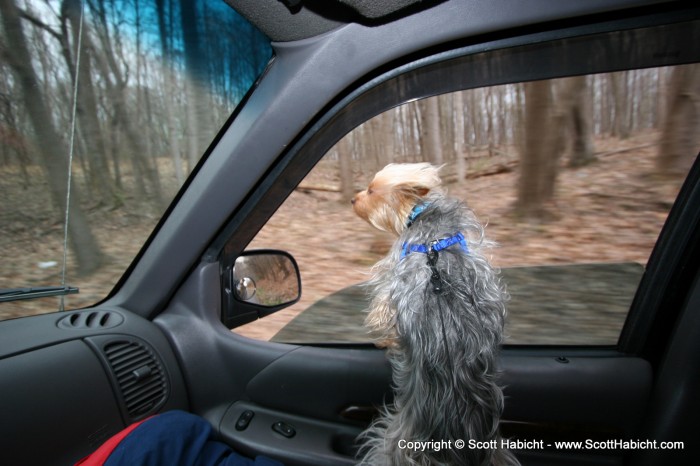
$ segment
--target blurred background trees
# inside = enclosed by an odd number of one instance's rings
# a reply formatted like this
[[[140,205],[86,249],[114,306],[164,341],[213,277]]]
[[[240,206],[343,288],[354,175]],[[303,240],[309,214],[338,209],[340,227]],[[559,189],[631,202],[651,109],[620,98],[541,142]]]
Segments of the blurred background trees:
[[[596,140],[624,140],[642,132],[658,132],[658,174],[674,176],[686,174],[700,147],[700,65],[686,65],[670,68],[645,69],[506,85],[469,90],[409,103],[379,115],[352,132],[333,149],[331,156],[343,161],[340,166],[341,190],[349,194],[353,191],[351,169],[369,175],[390,162],[428,161],[448,165],[443,172],[450,181],[507,171],[517,171],[519,175],[514,211],[519,217],[546,220],[548,216],[547,204],[555,198],[557,174],[564,168],[577,168],[595,162],[597,157],[610,155],[609,151],[596,151]]]
[[[695,64],[677,67],[673,70],[667,84],[667,91],[668,101],[665,121],[663,123],[657,167],[663,174],[683,174],[687,172],[693,159],[690,155],[697,154],[699,148],[700,132],[700,65]]]
[[[57,222],[62,222],[66,199],[67,172],[74,85],[79,84],[76,103],[75,163],[70,236],[80,273],[90,273],[103,263],[103,252],[90,231],[94,211],[128,211],[157,220],[209,144],[268,61],[271,52],[265,39],[237,16],[223,3],[200,0],[0,0],[1,29],[0,51],[0,166],[26,188],[48,184]],[[625,139],[642,131],[658,133],[658,173],[671,175],[686,171],[700,148],[700,65],[670,68],[647,69],[473,89],[410,103],[392,109],[363,124],[336,145],[329,157],[338,161],[338,182],[346,200],[358,189],[355,184],[391,161],[428,161],[445,165],[448,182],[506,171],[518,171],[514,211],[525,218],[547,219],[547,205],[555,199],[558,174],[563,169],[594,163],[602,155],[595,143],[608,139]],[[25,212],[33,201],[29,195],[23,197]]]
[[[83,210],[129,208],[142,210],[157,219],[234,108],[268,62],[271,52],[265,39],[224,4],[197,0],[63,0],[51,1],[1,0],[0,9],[2,24],[0,43],[0,165],[17,168],[26,185],[48,182],[57,219],[62,219],[66,204],[69,147],[74,90],[77,81],[74,151],[76,170],[72,189],[71,216],[69,235],[80,273],[87,274],[99,268],[103,257]],[[41,169],[38,178],[32,167]]]

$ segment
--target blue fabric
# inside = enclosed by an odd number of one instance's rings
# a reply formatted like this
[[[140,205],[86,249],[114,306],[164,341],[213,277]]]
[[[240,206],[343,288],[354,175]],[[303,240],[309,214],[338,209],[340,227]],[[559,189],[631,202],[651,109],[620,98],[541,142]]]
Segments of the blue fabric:
[[[411,244],[405,243],[402,245],[401,258],[402,259],[414,252],[427,254],[431,249],[436,252],[446,249],[456,244],[459,244],[461,248],[465,253],[469,252],[465,237],[460,231],[452,236],[435,241],[428,244]]]
[[[147,420],[133,431],[117,446],[104,464],[106,466],[168,466],[172,465],[183,466],[283,466],[279,462],[262,456],[252,459],[241,456],[224,443],[214,440],[212,426],[200,417],[181,411],[170,411]]]

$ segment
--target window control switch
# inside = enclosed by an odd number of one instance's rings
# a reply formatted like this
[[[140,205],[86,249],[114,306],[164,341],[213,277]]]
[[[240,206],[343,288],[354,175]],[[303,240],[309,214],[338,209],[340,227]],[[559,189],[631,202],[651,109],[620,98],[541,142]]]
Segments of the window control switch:
[[[248,426],[253,418],[255,414],[252,410],[246,410],[241,414],[236,422],[235,426],[236,430],[241,431],[245,430]]]
[[[276,421],[272,426],[273,431],[277,432],[285,437],[290,438],[294,437],[296,433],[294,427],[281,421]]]

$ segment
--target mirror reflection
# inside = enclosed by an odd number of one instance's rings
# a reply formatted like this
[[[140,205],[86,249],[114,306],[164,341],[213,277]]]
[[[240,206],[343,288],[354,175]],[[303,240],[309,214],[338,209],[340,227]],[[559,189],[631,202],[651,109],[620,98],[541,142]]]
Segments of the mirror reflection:
[[[236,259],[233,271],[233,293],[238,300],[267,307],[273,307],[292,303],[299,299],[300,295],[299,279],[296,264],[289,255],[280,251],[253,251]]]

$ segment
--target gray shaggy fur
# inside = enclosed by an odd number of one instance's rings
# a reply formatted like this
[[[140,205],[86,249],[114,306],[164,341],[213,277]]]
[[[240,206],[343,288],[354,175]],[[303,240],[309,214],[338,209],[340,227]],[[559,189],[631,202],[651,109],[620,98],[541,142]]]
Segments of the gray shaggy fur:
[[[405,229],[395,243],[389,255],[377,264],[371,281],[373,306],[386,301],[393,314],[387,334],[394,333],[397,344],[387,350],[393,374],[394,401],[362,435],[361,465],[491,465],[520,464],[507,449],[454,449],[455,440],[496,441],[500,448],[499,421],[503,408],[503,394],[498,382],[497,360],[504,325],[506,294],[497,274],[480,251],[490,244],[485,240],[483,228],[470,209],[458,200],[432,194],[424,200],[430,204],[411,226]],[[443,283],[443,293],[435,294],[430,281],[431,272],[426,254],[414,252],[400,260],[402,244],[427,244],[436,239],[452,236],[459,231],[466,237],[469,249],[467,254],[456,244],[440,252],[437,264]],[[452,449],[414,451],[399,448],[398,443],[402,439],[408,441],[452,441]]]

